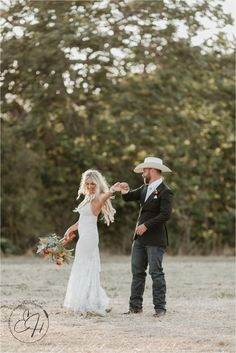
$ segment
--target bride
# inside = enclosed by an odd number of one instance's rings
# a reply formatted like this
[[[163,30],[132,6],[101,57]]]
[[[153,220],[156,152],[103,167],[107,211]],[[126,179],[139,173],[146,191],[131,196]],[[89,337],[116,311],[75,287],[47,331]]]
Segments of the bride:
[[[65,234],[63,245],[72,240],[71,234],[78,229],[79,237],[75,251],[75,256],[71,271],[63,306],[71,309],[75,312],[85,315],[103,315],[110,310],[109,301],[105,291],[100,284],[100,258],[98,245],[99,241],[99,236],[97,226],[97,218],[101,211],[105,223],[109,226],[110,222],[114,221],[115,210],[112,206],[110,198],[115,191],[120,191],[119,187],[119,183],[114,184],[110,189],[105,179],[100,172],[91,169],[83,173],[77,199],[84,195],[84,199],[74,211],[80,214],[79,221],[69,227]]]

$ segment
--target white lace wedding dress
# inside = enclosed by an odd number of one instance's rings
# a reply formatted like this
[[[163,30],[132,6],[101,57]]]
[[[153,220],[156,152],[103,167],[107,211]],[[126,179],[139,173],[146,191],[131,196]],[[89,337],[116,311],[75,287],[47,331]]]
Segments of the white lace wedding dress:
[[[79,209],[80,216],[78,224],[79,239],[76,246],[75,252],[75,256],[71,271],[64,302],[64,306],[72,309],[77,313],[83,314],[92,313],[103,315],[110,309],[109,300],[104,289],[100,286],[100,269],[101,271],[99,250],[98,246],[99,240],[97,225],[97,216],[93,215],[90,201]]]

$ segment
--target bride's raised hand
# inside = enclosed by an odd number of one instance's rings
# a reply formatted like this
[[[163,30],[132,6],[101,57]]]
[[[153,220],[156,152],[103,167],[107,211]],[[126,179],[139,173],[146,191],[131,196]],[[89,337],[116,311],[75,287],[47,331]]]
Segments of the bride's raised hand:
[[[120,182],[118,182],[116,183],[110,187],[110,191],[113,192],[117,192],[121,191],[120,184]]]

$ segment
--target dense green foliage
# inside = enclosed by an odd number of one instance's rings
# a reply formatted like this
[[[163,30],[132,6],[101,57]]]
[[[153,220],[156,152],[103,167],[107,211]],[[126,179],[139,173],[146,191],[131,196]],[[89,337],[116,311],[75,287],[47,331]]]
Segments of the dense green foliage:
[[[90,168],[99,169],[106,177],[110,184],[116,181],[128,181],[133,188],[142,184],[141,177],[133,173],[133,168],[147,156],[159,156],[175,172],[165,179],[176,195],[172,219],[169,223],[170,243],[170,253],[219,253],[234,246],[234,58],[231,43],[224,33],[224,25],[233,23],[231,18],[223,13],[220,1],[197,1],[193,3],[185,0],[135,1],[21,1],[12,1],[11,7],[4,7],[2,72],[2,240],[4,248],[19,253],[31,248],[40,236],[55,232],[62,236],[69,225],[76,221],[78,215],[72,213],[82,172]],[[116,221],[108,228],[100,223],[100,247],[126,253],[130,249],[132,233],[138,212],[138,205],[132,203],[126,204],[118,196],[112,201],[117,210]],[[203,26],[202,18],[208,18],[223,28],[218,35],[199,46],[193,46],[192,39]],[[178,35],[179,24],[187,30],[185,37]]]

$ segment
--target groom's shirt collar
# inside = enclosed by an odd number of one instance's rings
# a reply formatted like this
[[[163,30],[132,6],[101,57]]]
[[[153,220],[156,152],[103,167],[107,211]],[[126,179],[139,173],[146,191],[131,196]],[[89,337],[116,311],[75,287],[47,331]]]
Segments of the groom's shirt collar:
[[[159,185],[163,182],[163,178],[159,178],[161,179],[158,179],[149,184],[147,190],[145,200],[146,201],[149,197]]]
[[[163,178],[160,178],[156,180],[151,183],[148,184],[148,188],[152,189],[153,191],[163,182]]]

